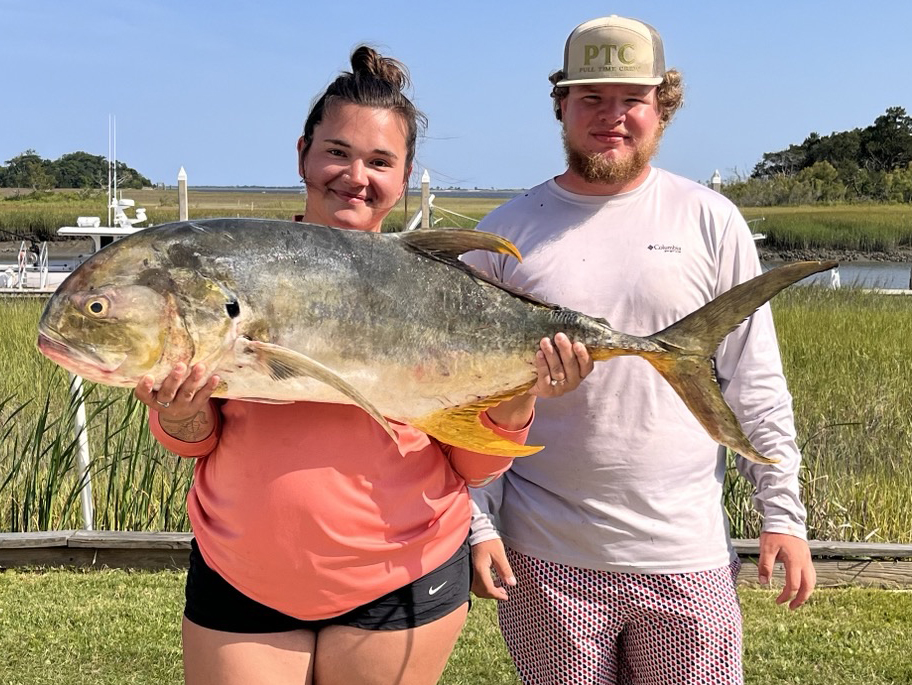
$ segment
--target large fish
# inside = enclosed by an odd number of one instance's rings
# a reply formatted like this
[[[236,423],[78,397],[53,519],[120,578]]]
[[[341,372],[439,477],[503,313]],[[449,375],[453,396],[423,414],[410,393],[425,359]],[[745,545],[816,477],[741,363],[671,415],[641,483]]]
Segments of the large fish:
[[[523,457],[542,448],[509,443],[484,427],[477,417],[485,408],[530,389],[536,378],[534,358],[540,338],[562,332],[586,345],[595,360],[635,354],[648,360],[669,382],[712,437],[752,461],[771,462],[755,450],[723,398],[710,360],[723,337],[781,289],[811,274],[836,266],[834,262],[805,262],[780,267],[736,287],[666,329],[644,338],[613,330],[608,322],[504,288],[463,265],[457,257],[468,250],[481,249],[520,256],[509,240],[474,230],[447,229],[381,234],[283,221],[236,219],[213,219],[166,224],[143,230],[104,248],[76,269],[49,299],[39,324],[39,350],[58,364],[94,382],[131,388],[148,373],[159,385],[177,362],[202,363],[222,378],[214,396],[265,401],[302,400],[356,404],[393,434],[385,417],[410,424],[448,444],[492,454]]]

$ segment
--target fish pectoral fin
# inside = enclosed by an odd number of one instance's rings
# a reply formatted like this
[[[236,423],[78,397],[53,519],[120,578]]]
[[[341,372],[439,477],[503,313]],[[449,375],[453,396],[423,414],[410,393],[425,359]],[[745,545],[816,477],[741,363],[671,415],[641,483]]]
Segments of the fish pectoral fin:
[[[399,238],[412,247],[436,255],[457,258],[462,254],[474,250],[482,250],[511,255],[522,262],[521,255],[517,248],[507,239],[497,235],[471,229],[421,229],[397,234]]]
[[[494,397],[489,397],[472,404],[438,411],[409,421],[412,426],[434,437],[442,443],[484,454],[508,457],[517,457],[528,456],[538,452],[544,447],[518,444],[502,437],[481,423],[480,414],[488,408],[527,390],[532,383]]]
[[[252,356],[257,364],[274,380],[281,381],[297,377],[309,377],[326,384],[349,398],[378,422],[393,439],[397,441],[397,436],[388,422],[380,413],[358,390],[336,373],[319,362],[293,350],[269,343],[245,339],[239,339],[237,353],[241,356]]]

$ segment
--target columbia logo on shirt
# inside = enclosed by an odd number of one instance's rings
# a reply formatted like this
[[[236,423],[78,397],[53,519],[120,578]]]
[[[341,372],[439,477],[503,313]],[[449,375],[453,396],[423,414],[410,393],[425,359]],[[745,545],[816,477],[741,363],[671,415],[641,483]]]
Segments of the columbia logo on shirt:
[[[682,250],[680,246],[675,245],[657,244],[650,244],[647,248],[651,251],[658,251],[668,253],[680,254]]]

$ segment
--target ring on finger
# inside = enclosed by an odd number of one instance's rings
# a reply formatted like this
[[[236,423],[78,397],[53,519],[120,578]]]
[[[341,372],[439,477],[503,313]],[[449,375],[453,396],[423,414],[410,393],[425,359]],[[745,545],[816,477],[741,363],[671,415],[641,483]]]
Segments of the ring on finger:
[[[163,402],[159,400],[156,399],[156,403],[160,405],[160,406],[164,408],[168,408],[170,406],[170,402]]]

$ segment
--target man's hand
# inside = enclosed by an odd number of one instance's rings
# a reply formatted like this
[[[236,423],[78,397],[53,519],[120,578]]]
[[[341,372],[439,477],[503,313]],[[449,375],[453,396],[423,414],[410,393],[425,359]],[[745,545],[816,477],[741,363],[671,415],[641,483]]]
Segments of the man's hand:
[[[760,533],[760,555],[758,565],[758,578],[761,585],[768,585],[771,579],[774,565],[777,561],[782,563],[785,571],[785,583],[782,591],[776,599],[777,604],[789,603],[789,608],[793,610],[802,605],[811,595],[816,583],[816,574],[807,542],[795,536],[779,533]]]
[[[490,599],[507,600],[508,596],[504,585],[511,586],[517,584],[506,557],[503,541],[499,539],[491,539],[472,546],[471,550],[474,569],[474,577],[471,590],[477,597]],[[492,575],[492,571],[496,574],[496,578]]]

